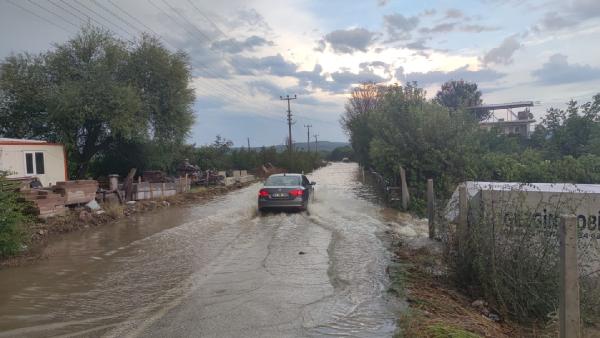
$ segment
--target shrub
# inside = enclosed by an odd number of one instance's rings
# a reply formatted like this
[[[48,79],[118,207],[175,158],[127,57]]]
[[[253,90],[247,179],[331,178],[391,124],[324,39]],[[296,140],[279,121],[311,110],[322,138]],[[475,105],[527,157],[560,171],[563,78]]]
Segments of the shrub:
[[[5,172],[0,172],[0,257],[4,257],[13,255],[19,252],[22,248],[26,238],[26,232],[24,227],[27,217],[24,212],[24,205],[18,201],[18,194],[15,190],[15,185],[7,181]]]
[[[453,235],[445,238],[449,252],[447,258],[452,268],[454,279],[459,286],[471,293],[473,297],[481,297],[502,313],[522,322],[548,322],[556,312],[559,302],[559,254],[558,221],[554,222],[553,217],[534,219],[535,211],[543,211],[555,215],[573,202],[569,198],[561,197],[560,202],[542,203],[532,208],[524,207],[523,194],[516,198],[507,198],[494,202],[482,215],[472,212],[469,216],[468,230],[462,236],[456,230]],[[599,281],[597,271],[593,278],[585,275],[581,279],[581,298],[582,318],[589,323],[600,314],[600,294],[597,290]],[[597,264],[597,255],[580,243],[579,253],[591,258]],[[583,266],[593,261],[580,261],[580,271],[584,271]]]

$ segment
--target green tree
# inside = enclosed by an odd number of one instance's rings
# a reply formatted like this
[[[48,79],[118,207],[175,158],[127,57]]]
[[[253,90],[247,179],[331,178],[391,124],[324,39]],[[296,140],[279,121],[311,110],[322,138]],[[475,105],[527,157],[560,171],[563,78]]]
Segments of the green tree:
[[[369,126],[370,114],[376,109],[382,98],[386,88],[372,83],[364,83],[352,90],[351,96],[345,107],[345,111],[340,120],[342,126],[349,136],[351,145],[355,152],[356,160],[363,165],[370,165],[369,152],[369,148],[372,137],[372,131]]]
[[[176,149],[182,146],[194,120],[191,107],[194,100],[193,90],[190,86],[191,74],[188,58],[181,52],[171,53],[154,38],[144,35],[136,43],[128,44],[114,37],[110,32],[87,25],[72,39],[39,56],[33,57],[26,54],[8,57],[0,66],[0,135],[17,137],[42,138],[64,143],[68,151],[72,177],[85,177],[91,162],[115,158],[106,154],[122,146],[152,144],[161,158],[153,161],[161,164],[162,168],[171,167],[178,153]],[[120,159],[127,161],[131,155]],[[96,168],[104,167],[100,163]]]
[[[46,101],[48,81],[45,70],[44,56],[26,54],[8,56],[0,66],[0,135],[17,138],[46,138],[51,136],[51,131],[48,124],[48,115]]]
[[[455,112],[459,110],[464,110],[470,107],[478,106],[482,104],[481,94],[476,83],[469,82],[462,80],[454,80],[446,82],[442,85],[440,90],[436,94],[434,101],[435,102],[447,108],[452,112]],[[489,117],[490,113],[489,111],[480,109],[470,109],[469,112],[479,121],[484,120]]]
[[[134,87],[126,81],[124,71],[129,55],[126,45],[113,37],[109,32],[87,26],[75,37],[46,55],[46,72],[53,79],[50,85],[47,104],[50,120],[59,141],[65,143],[69,152],[71,161],[76,164],[75,176],[80,178],[85,176],[91,159],[100,152],[108,148],[116,136],[126,138],[143,137],[148,125],[145,113],[141,109],[141,103]]]

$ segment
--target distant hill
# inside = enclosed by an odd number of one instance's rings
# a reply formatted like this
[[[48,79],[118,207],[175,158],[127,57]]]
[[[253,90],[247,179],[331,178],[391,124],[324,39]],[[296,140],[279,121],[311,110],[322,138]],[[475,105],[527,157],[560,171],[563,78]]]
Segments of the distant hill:
[[[335,148],[349,145],[349,142],[338,142],[322,141],[318,141],[318,151],[330,152],[334,150]],[[298,142],[294,144],[294,150],[305,151],[307,146],[306,142]],[[283,151],[287,150],[287,145],[273,145],[278,151]],[[315,144],[314,141],[311,141],[310,146],[311,150],[314,151]],[[258,150],[262,147],[252,147],[252,149]],[[235,148],[239,149],[242,147],[237,147]],[[266,148],[271,147],[269,146],[265,146]]]

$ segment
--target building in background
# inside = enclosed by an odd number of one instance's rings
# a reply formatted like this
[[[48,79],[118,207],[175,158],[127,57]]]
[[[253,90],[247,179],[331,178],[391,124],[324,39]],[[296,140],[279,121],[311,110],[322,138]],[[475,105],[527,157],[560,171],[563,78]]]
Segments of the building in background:
[[[532,101],[520,101],[522,102],[517,102],[501,104],[490,104],[471,107],[469,109],[491,111],[492,113],[490,119],[480,122],[480,127],[488,130],[497,129],[507,135],[521,135],[522,137],[529,138],[531,133],[531,126],[535,121],[531,112],[530,113],[530,108],[534,105]],[[496,113],[497,110],[505,110],[505,116],[499,117]],[[512,109],[523,108],[515,114]]]
[[[58,181],[68,181],[65,147],[61,144],[51,143],[45,141],[18,139],[0,138],[0,170],[9,172],[8,178],[37,177],[43,186],[55,185]]]

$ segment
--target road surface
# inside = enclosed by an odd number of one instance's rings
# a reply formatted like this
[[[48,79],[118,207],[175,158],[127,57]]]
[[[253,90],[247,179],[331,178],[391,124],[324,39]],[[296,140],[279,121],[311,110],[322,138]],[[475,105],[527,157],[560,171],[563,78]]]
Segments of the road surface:
[[[45,248],[48,259],[27,266],[0,270],[0,337],[85,336],[124,337],[317,337],[321,336],[388,337],[394,334],[399,307],[394,299],[386,292],[388,281],[385,271],[390,256],[385,243],[386,220],[382,208],[373,202],[375,196],[369,187],[359,182],[357,165],[350,163],[336,163],[316,171],[310,178],[317,182],[315,200],[307,213],[258,215],[256,211],[256,195],[260,185],[256,184],[200,205],[152,212],[114,224],[64,235]]]

